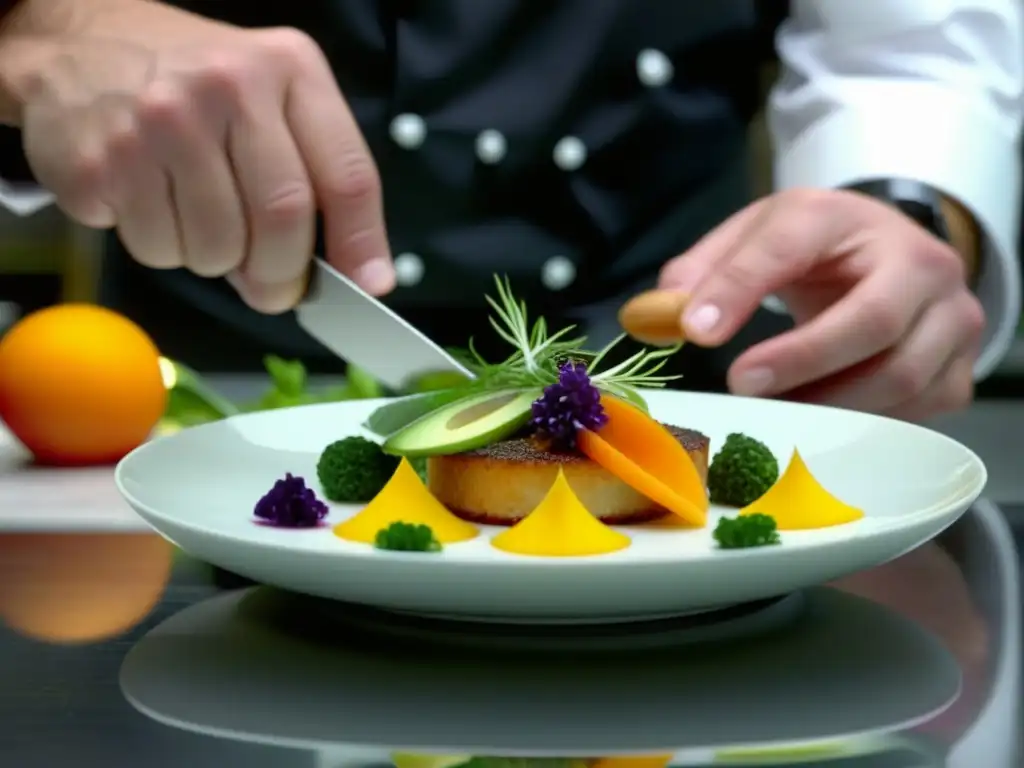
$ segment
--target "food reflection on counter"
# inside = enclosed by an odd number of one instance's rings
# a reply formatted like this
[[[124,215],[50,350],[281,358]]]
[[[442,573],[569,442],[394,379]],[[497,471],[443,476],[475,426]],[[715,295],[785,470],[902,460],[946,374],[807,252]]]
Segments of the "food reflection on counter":
[[[0,624],[24,637],[51,644],[76,644],[99,643],[122,635],[137,626],[158,604],[171,577],[174,548],[163,538],[153,534],[57,533],[5,533],[0,536]]]

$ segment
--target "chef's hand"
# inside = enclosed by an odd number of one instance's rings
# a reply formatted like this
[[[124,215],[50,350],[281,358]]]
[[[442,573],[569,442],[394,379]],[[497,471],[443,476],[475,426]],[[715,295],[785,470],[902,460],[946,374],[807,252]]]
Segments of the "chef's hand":
[[[124,0],[116,17],[97,14],[94,29],[83,28],[44,58],[27,80],[22,121],[28,159],[39,182],[54,192],[61,208],[78,222],[96,228],[115,227],[134,259],[156,269],[185,267],[203,277],[225,276],[252,308],[269,313],[284,312],[300,300],[314,247],[316,210],[324,213],[327,259],[374,294],[390,291],[395,280],[384,228],[379,177],[372,158],[321,50],[308,36],[291,29],[242,30],[158,4]]]
[[[728,374],[729,388],[736,394],[794,399],[880,413],[914,421],[967,405],[973,397],[973,368],[985,319],[982,307],[969,289],[964,258],[896,209],[858,193],[843,191],[793,190],[762,199],[732,217],[686,253],[665,265],[658,286],[690,294],[683,320],[686,338],[702,346],[715,347],[729,340],[769,295],[776,295],[788,306],[797,326],[792,330],[752,347],[734,362]]]

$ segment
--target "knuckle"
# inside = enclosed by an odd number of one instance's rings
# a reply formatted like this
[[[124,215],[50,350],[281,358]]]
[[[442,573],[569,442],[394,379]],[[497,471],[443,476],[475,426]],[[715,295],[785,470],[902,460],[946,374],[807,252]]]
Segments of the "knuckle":
[[[949,390],[950,394],[948,398],[942,403],[942,407],[945,412],[950,412],[962,410],[970,406],[973,400],[973,385],[967,386],[954,387]]]
[[[909,400],[917,397],[922,394],[929,383],[926,376],[921,368],[908,361],[896,360],[889,367],[886,376],[888,386],[893,395],[900,400]]]
[[[113,158],[127,158],[136,155],[140,150],[143,143],[142,138],[137,126],[125,124],[117,126],[110,131],[107,137],[107,147],[109,155]]]
[[[292,227],[298,224],[303,223],[314,213],[314,201],[312,191],[307,183],[295,182],[279,186],[259,205],[256,215],[265,225],[275,229]]]
[[[84,151],[78,153],[72,161],[69,168],[71,185],[76,195],[81,196],[97,194],[106,174],[107,158],[105,152],[95,151]]]
[[[191,106],[188,95],[181,89],[165,81],[158,81],[153,83],[138,95],[137,107],[140,120],[147,123],[164,125],[177,123],[189,113]]]
[[[965,299],[962,303],[961,317],[960,321],[965,332],[969,339],[973,341],[978,339],[984,332],[986,325],[986,318],[984,309],[982,304],[973,294],[965,293]]]
[[[252,77],[252,65],[244,57],[227,52],[209,56],[195,74],[196,85],[206,94],[235,103],[241,99]]]
[[[835,195],[835,191],[806,187],[800,187],[787,190],[781,193],[780,200],[784,202],[786,207],[808,212],[811,215],[817,215],[822,213],[832,205]]]
[[[961,366],[962,370],[951,376],[944,387],[936,405],[939,412],[951,412],[961,410],[969,406],[974,399],[974,388],[973,371],[970,366]]]
[[[759,289],[763,281],[762,272],[763,268],[760,268],[749,260],[738,256],[727,263],[722,271],[722,285],[730,287],[734,290],[738,288],[740,293]]]
[[[761,244],[764,249],[764,256],[775,262],[787,261],[802,252],[801,243],[805,238],[806,229],[803,224],[806,213],[801,211],[788,215],[784,221],[776,222],[765,230]]]
[[[319,46],[309,34],[298,29],[290,27],[279,27],[263,31],[261,38],[263,49],[272,59],[288,67],[301,66],[319,62],[322,56]]]
[[[911,248],[911,254],[918,267],[928,272],[931,278],[944,285],[950,285],[964,282],[966,275],[966,270],[964,262],[952,247],[940,242],[929,236],[921,237],[916,247]]]
[[[893,301],[880,298],[867,300],[862,309],[867,334],[871,339],[884,344],[891,344],[898,340],[904,332],[904,320],[899,308]]]
[[[350,150],[339,158],[338,169],[325,183],[325,195],[338,203],[360,203],[381,197],[381,184],[375,164],[368,154],[361,150]]]

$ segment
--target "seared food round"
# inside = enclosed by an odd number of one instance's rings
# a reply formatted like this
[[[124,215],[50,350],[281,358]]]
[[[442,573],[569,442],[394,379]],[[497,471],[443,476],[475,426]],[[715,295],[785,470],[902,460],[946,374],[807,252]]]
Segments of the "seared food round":
[[[605,523],[633,524],[655,520],[668,513],[665,509],[633,489],[603,468],[581,454],[550,451],[535,437],[523,437],[501,441],[480,449],[452,455],[429,457],[428,462],[429,489],[436,498],[455,515],[479,524],[512,525],[527,516],[546,495],[561,468],[574,492],[590,512]],[[667,426],[691,457],[703,483],[707,480],[709,438],[696,431]]]

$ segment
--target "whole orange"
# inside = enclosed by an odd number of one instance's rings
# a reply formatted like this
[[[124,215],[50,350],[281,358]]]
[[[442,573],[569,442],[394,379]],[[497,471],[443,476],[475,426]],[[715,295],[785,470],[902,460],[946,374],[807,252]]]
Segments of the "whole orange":
[[[148,335],[131,320],[105,308],[86,304],[60,304],[25,316],[0,339],[0,418],[41,464],[82,465],[114,462],[145,441],[164,411],[168,394],[161,375],[158,349]]]

